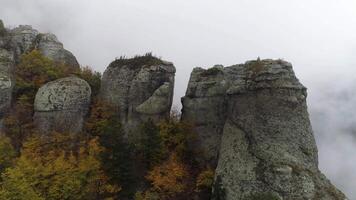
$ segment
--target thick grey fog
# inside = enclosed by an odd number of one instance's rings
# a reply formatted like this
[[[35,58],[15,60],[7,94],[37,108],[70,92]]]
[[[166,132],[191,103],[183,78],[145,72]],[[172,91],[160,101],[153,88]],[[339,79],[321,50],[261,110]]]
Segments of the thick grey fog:
[[[281,58],[293,63],[296,74],[307,88],[309,93],[308,104],[319,150],[320,167],[327,176],[352,199],[356,199],[356,155],[356,37],[356,0],[300,0],[296,1],[292,0],[196,0],[192,1],[164,0],[107,0],[103,1],[95,0],[0,0],[0,17],[9,28],[21,24],[29,24],[41,31],[55,33],[68,50],[72,51],[82,65],[88,65],[97,70],[102,72],[113,59],[122,55],[130,56],[150,52],[174,63],[177,69],[175,95],[175,105],[180,108],[180,98],[184,94],[192,68],[197,66],[208,67],[216,64],[231,65],[258,58]]]

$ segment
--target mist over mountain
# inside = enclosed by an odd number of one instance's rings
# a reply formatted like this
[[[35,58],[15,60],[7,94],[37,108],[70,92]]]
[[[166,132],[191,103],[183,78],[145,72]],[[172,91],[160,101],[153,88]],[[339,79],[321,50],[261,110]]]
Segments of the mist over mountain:
[[[191,70],[197,66],[206,68],[218,64],[228,65],[258,58],[282,58],[293,63],[295,74],[308,89],[308,107],[319,152],[319,165],[323,173],[351,199],[355,199],[356,175],[356,158],[354,154],[356,147],[356,116],[355,112],[356,98],[356,34],[356,14],[354,10],[356,2],[352,0],[335,1],[331,0],[301,1],[291,1],[274,0],[263,2],[256,0],[223,1],[201,0],[190,2],[154,0],[148,3],[137,0],[86,1],[32,0],[0,0],[0,17],[8,27],[14,27],[20,24],[29,24],[42,32],[55,33],[66,49],[70,50],[82,65],[89,65],[102,73],[111,60],[122,55],[131,56],[150,52],[174,63],[177,69],[173,104],[179,108],[181,107],[180,98],[184,96]]]

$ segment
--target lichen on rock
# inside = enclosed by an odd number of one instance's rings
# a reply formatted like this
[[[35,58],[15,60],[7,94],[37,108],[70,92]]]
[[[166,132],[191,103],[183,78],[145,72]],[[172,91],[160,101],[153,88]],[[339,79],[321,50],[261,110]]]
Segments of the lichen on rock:
[[[89,109],[91,93],[91,88],[87,82],[79,78],[73,76],[56,80],[48,83],[41,87],[36,94],[34,106],[35,113],[34,118],[35,123],[39,130],[46,133],[53,131],[64,132],[77,133],[81,131],[85,117]]]

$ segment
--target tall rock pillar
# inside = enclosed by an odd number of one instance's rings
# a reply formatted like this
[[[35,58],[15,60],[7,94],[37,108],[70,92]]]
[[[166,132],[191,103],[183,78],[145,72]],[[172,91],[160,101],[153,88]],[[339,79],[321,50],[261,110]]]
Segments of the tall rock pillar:
[[[140,138],[138,130],[142,122],[152,119],[155,123],[168,117],[170,113],[173,96],[174,82],[175,68],[172,63],[161,60],[148,54],[148,55],[127,59],[123,58],[115,60],[108,66],[103,75],[100,95],[102,100],[118,108],[121,122],[129,140],[133,141]]]
[[[290,63],[280,60],[258,60],[223,68],[219,66],[206,70],[197,68],[193,71],[186,95],[183,99],[183,120],[190,120],[196,123],[199,136],[200,148],[214,151],[207,151],[206,157],[217,162],[215,181],[213,188],[213,200],[288,200],[297,199],[320,200],[345,200],[345,196],[337,189],[331,183],[318,169],[318,162],[317,149],[306,105],[306,89],[296,77]],[[205,138],[210,138],[208,143]],[[215,151],[219,152],[216,157]]]

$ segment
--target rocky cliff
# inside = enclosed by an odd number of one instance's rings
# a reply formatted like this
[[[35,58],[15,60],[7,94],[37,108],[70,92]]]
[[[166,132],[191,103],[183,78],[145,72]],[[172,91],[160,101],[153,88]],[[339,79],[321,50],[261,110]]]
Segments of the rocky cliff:
[[[182,99],[182,120],[194,125],[198,140],[191,147],[200,154],[197,158],[202,166],[209,165],[216,170],[213,188],[213,200],[241,200],[343,200],[347,198],[328,181],[318,168],[318,155],[306,105],[307,90],[296,77],[290,63],[280,60],[258,60],[228,67],[218,65],[209,69],[195,68],[191,74],[186,94]],[[118,109],[118,114],[129,141],[134,142],[141,137],[138,129],[142,123],[151,118],[156,123],[168,117],[171,109],[174,85],[175,68],[173,64],[148,54],[128,59],[124,58],[116,59],[106,69],[101,80],[100,99]],[[77,133],[81,131],[91,100],[91,88],[87,82],[77,77],[71,76],[46,83],[37,92],[34,102],[34,123],[41,132],[46,133],[53,131]],[[42,34],[28,26],[20,26],[11,30],[5,28],[0,19],[0,120],[10,107],[13,83],[12,72],[14,67],[23,53],[36,49],[52,60],[66,64],[75,68],[80,67],[74,56],[66,50],[53,34]]]
[[[8,31],[10,39],[10,43],[9,44],[13,51],[17,62],[22,54],[35,49],[39,51],[44,55],[49,58],[57,62],[61,62],[68,66],[75,68],[79,68],[79,64],[73,54],[67,50],[63,48],[63,43],[59,42],[57,38],[54,34],[48,33],[40,33],[28,25],[21,25],[17,27]]]
[[[11,97],[13,85],[12,81],[12,71],[15,60],[14,61],[14,56],[13,52],[9,46],[8,32],[4,26],[3,22],[0,19],[0,129],[2,125],[1,120],[10,107],[11,101]]]
[[[163,61],[148,54],[144,56],[128,59],[123,58],[115,60],[108,66],[103,75],[100,94],[101,98],[106,102],[118,108],[121,122],[130,140],[136,140],[139,136],[137,130],[141,123],[148,120],[150,118],[156,122],[168,117],[171,108],[173,95],[175,68],[172,63]]]
[[[244,199],[248,200],[261,199],[267,200],[272,199],[280,200],[285,199],[345,199],[344,195],[333,186],[318,169],[317,149],[314,139],[306,104],[306,89],[295,76],[290,63],[280,60],[259,60],[229,67],[216,66],[207,70],[197,68],[193,70],[186,95],[183,99],[183,120],[190,120],[196,123],[201,148],[205,149],[206,157],[218,163],[216,170],[213,199],[225,199],[229,200]]]
[[[59,42],[55,35],[48,33],[41,33],[34,29],[28,25],[21,25],[13,29],[7,29],[0,19],[0,119],[2,119],[4,114],[10,107],[12,90],[14,83],[13,75],[14,67],[20,60],[21,55],[35,49],[39,51],[45,56],[56,62],[62,63],[75,69],[79,69],[79,65],[73,54],[67,50],[63,48],[63,44]]]

